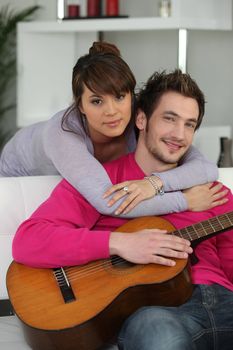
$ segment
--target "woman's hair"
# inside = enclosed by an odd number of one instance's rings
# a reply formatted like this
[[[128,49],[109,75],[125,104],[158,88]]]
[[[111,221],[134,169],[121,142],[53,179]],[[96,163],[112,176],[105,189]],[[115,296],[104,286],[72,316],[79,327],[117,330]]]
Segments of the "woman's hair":
[[[152,75],[144,86],[139,93],[137,97],[137,108],[142,110],[145,114],[148,120],[158,105],[161,97],[166,93],[171,91],[179,93],[184,96],[192,98],[196,101],[198,105],[199,111],[198,119],[196,129],[200,126],[204,115],[205,109],[205,98],[203,93],[198,86],[196,82],[192,79],[190,75],[185,73],[178,69],[177,69],[170,73],[162,72],[157,72]]]
[[[119,96],[123,93],[131,93],[132,99],[132,115],[134,112],[134,91],[136,83],[135,77],[127,64],[121,57],[120,51],[115,45],[105,42],[94,42],[92,46],[89,50],[89,53],[79,58],[73,69],[72,82],[72,87],[74,103],[66,112],[63,117],[62,124],[62,128],[67,119],[71,110],[79,109],[83,92],[85,86],[94,93],[99,94],[110,94],[115,96]]]

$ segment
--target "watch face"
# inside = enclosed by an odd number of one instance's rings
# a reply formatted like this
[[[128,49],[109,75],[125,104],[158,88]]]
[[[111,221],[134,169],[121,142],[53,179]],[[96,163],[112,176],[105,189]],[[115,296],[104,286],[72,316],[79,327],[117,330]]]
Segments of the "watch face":
[[[163,188],[162,187],[159,191],[158,189],[158,194],[162,196],[163,194],[164,196],[164,192],[165,193]]]

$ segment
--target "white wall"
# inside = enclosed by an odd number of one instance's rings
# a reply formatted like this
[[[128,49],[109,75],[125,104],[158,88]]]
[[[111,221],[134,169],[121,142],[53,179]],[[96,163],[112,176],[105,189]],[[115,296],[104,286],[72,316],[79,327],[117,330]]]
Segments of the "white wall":
[[[20,10],[27,7],[37,5],[41,6],[40,10],[35,17],[36,19],[41,20],[54,20],[56,17],[56,0],[0,0],[0,7],[5,5],[9,5],[12,9],[19,10]]]
[[[203,124],[207,126],[225,125],[229,125],[233,128],[233,114],[232,110],[233,92],[232,81],[233,83],[233,31],[190,31],[188,37],[188,70],[198,83],[205,93],[207,102],[205,118]],[[106,33],[104,38],[117,44],[121,50],[123,56],[130,65],[136,76],[139,85],[148,78],[151,73],[158,69],[172,69],[176,67],[177,63],[178,35],[177,31],[167,30],[162,31],[134,32],[127,32],[120,36],[116,32]],[[43,6],[35,18],[39,20],[56,20],[56,0],[0,0],[0,5],[8,4],[17,9],[36,4]],[[121,0],[121,8],[124,12],[124,1],[129,1],[135,5],[135,15],[139,15],[146,7],[146,1],[151,7],[151,0],[140,1],[138,0]],[[136,5],[143,3],[143,7],[139,10]],[[86,0],[80,0],[83,7]],[[157,15],[156,10],[152,15]]]

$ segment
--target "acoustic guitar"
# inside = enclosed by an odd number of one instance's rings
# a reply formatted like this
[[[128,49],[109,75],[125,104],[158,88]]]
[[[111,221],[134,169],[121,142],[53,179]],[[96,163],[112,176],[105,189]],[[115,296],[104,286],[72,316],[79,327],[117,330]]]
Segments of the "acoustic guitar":
[[[7,286],[10,300],[16,314],[22,323],[27,342],[34,350],[50,350],[54,349],[65,350],[91,350],[98,349],[116,335],[125,319],[140,307],[152,305],[179,305],[187,300],[192,295],[192,284],[189,276],[187,259],[177,259],[174,268],[155,264],[139,265],[130,263],[115,255],[111,259],[104,259],[80,266],[51,269],[41,269],[31,268],[15,262],[11,263],[7,273]],[[176,231],[166,219],[155,217],[145,217],[132,220],[120,227],[116,231],[133,232],[147,228],[156,228],[165,229],[170,233],[194,241],[201,240],[229,229],[233,226],[233,211]]]

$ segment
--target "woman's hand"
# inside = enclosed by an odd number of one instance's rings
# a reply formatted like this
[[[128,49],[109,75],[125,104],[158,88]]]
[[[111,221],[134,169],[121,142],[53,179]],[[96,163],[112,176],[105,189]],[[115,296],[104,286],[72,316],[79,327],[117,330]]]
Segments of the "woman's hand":
[[[210,209],[216,206],[221,205],[227,202],[229,200],[228,199],[224,197],[227,195],[228,191],[227,189],[223,190],[221,190],[223,186],[221,183],[219,183],[213,186],[213,183],[209,183],[207,184],[195,186],[189,189],[183,191],[183,193],[187,201],[188,205],[188,209],[192,211],[201,211]]]
[[[123,197],[126,196],[125,200],[122,203],[115,212],[116,216],[122,213],[125,214],[131,211],[137,204],[146,199],[154,197],[156,193],[155,189],[151,183],[146,179],[138,180],[127,181],[114,185],[109,189],[105,192],[103,198],[105,198],[113,194],[115,195],[109,200],[108,205],[110,207]],[[162,188],[162,181],[161,186]]]

